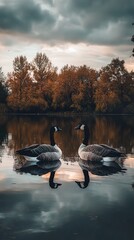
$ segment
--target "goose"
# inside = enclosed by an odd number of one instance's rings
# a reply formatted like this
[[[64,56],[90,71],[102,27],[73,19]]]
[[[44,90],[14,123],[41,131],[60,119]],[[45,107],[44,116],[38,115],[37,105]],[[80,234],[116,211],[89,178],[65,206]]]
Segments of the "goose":
[[[93,174],[94,175],[102,176],[106,176],[115,174],[120,173],[125,173],[127,171],[126,167],[125,169],[122,162],[121,164],[119,159],[116,161],[111,161],[107,162],[103,161],[104,162],[98,162],[87,160],[85,160],[79,159],[79,163],[78,161],[80,168],[81,166],[82,171],[84,171],[84,170],[89,172]]]
[[[124,153],[121,152],[117,150],[116,149],[104,144],[94,144],[88,145],[89,137],[89,129],[87,124],[83,124],[83,123],[75,127],[75,130],[82,130],[84,133],[84,137],[82,142],[80,146],[79,145],[78,153],[79,157],[84,160],[99,161],[114,161],[118,158],[120,157],[124,157],[125,156]]]
[[[119,158],[117,161],[113,161],[105,162],[107,161],[99,162],[89,160],[85,160],[79,159],[78,164],[79,162],[79,166],[80,166],[83,173],[84,179],[84,181],[75,181],[80,188],[84,189],[84,188],[88,187],[90,180],[89,172],[94,175],[101,176],[107,176],[119,173],[126,173],[127,169],[123,167],[123,164],[120,164]]]
[[[23,164],[23,165],[18,168],[18,163],[15,169],[16,172],[21,174],[25,173],[26,175],[27,173],[32,175],[39,176],[46,175],[44,174],[50,173],[49,182],[49,186],[54,189],[55,189],[62,185],[63,184],[54,182],[54,180],[55,174],[58,168],[60,168],[61,164],[61,161],[59,160],[57,160],[51,161],[48,160],[43,162],[41,161],[37,162],[33,161],[34,162],[30,161],[30,162],[28,161]],[[19,159],[16,160],[20,161]]]
[[[76,184],[82,189],[84,189],[88,187],[90,180],[90,178],[87,170],[86,169],[82,169],[83,174],[84,178],[84,181],[78,182],[80,181],[75,181]]]
[[[16,151],[16,154],[23,155],[26,159],[31,161],[35,160],[39,161],[39,160],[43,161],[48,160],[58,160],[60,159],[62,155],[62,151],[56,144],[54,138],[54,133],[63,130],[60,127],[56,126],[52,126],[50,129],[50,144],[34,144],[24,148]]]

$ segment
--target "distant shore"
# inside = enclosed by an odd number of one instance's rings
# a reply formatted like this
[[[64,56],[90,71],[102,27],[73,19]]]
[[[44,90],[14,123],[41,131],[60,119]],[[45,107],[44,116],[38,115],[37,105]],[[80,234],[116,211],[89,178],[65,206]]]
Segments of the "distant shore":
[[[73,112],[43,112],[45,113],[41,112],[35,113],[36,112],[31,113],[27,113],[23,112],[22,113],[18,112],[0,112],[0,115],[4,115],[13,116],[17,115],[20,116],[27,116],[25,115],[30,116],[62,116],[66,117],[73,116],[120,116],[118,115],[122,116],[126,116],[126,115],[130,116],[134,116],[134,114],[132,113],[97,113],[93,112],[95,113],[85,112],[75,112],[71,111]]]

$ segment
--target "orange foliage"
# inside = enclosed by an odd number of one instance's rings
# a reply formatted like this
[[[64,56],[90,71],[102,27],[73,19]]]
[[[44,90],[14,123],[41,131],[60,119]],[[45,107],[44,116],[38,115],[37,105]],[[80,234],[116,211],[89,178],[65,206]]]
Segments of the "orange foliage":
[[[7,100],[8,100],[8,105],[13,111],[40,112],[49,110],[62,111],[87,111],[91,112],[95,111],[104,113],[107,112],[124,112],[125,107],[129,107],[127,111],[133,112],[134,92],[134,82],[133,77],[134,73],[128,73],[124,66],[124,61],[120,61],[119,59],[113,59],[112,62],[98,72],[85,65],[79,67],[66,65],[62,68],[60,73],[57,75],[57,68],[53,67],[52,64],[46,55],[38,52],[31,63],[28,63],[27,58],[24,56],[16,57],[13,63],[13,72],[8,74],[7,84],[9,93]]]

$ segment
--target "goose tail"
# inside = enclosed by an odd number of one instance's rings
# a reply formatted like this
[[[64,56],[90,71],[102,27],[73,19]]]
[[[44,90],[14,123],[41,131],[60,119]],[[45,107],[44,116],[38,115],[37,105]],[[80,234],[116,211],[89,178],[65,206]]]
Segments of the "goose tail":
[[[28,155],[32,152],[28,149],[26,149],[24,150],[23,148],[22,150],[18,150],[17,149],[16,154],[23,155]]]
[[[122,152],[121,153],[120,157],[122,158],[126,158],[127,156],[127,154]]]
[[[32,150],[40,145],[38,144],[33,144],[31,145],[26,147],[22,149],[16,150],[15,154],[16,152],[16,154],[25,155],[23,154],[27,153],[28,150]]]

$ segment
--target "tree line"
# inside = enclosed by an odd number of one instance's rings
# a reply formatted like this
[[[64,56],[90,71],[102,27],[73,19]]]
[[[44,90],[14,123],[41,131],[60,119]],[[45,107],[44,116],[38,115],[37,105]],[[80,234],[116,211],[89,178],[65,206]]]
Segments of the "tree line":
[[[58,74],[58,68],[53,66],[51,62],[45,53],[37,53],[32,62],[28,62],[26,56],[17,56],[13,62],[13,71],[9,73],[5,77],[0,67],[0,105],[5,107],[7,112],[43,113],[51,111],[62,112],[69,111],[78,112],[115,113],[134,113],[134,71],[128,72],[126,69],[124,60],[119,60],[119,58],[113,59],[110,64],[102,68],[98,71],[85,65],[77,67],[72,65],[65,65]]]

